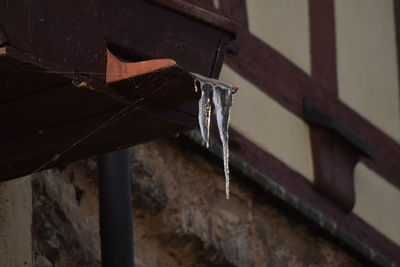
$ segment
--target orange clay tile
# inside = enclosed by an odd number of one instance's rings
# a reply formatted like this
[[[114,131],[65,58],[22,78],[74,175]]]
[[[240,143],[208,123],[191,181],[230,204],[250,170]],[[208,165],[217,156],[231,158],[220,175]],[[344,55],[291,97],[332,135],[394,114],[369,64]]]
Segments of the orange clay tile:
[[[171,59],[159,59],[149,60],[137,62],[125,62],[119,59],[115,56],[107,49],[107,58],[106,79],[106,83],[111,83],[141,75],[163,69],[171,67],[176,65],[175,61]]]

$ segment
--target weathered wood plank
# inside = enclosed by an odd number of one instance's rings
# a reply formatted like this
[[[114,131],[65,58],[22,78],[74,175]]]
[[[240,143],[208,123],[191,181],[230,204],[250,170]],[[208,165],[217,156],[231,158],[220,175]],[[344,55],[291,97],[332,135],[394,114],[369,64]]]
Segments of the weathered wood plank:
[[[230,36],[224,29],[144,0],[130,1],[119,0],[111,1],[94,1],[30,0],[12,1],[0,0],[0,26],[5,40],[0,57],[0,120],[4,129],[0,135],[0,180],[9,179],[29,173],[41,168],[47,168],[126,146],[132,145],[191,129],[196,126],[197,106],[195,102],[200,96],[194,92],[193,77],[188,71],[214,77],[218,75],[224,54],[225,44]],[[160,58],[171,59],[177,63],[148,73],[130,69],[122,79],[106,79],[108,48],[127,63]],[[129,113],[114,121],[114,115],[124,110],[128,107]],[[129,67],[141,65],[124,65],[120,67]],[[128,73],[137,73],[131,78]],[[114,122],[107,125],[110,119]]]
[[[121,104],[94,91],[86,88],[76,88],[71,83],[66,86],[37,91],[33,94],[0,104],[0,119],[3,129],[0,133],[0,140],[39,131],[85,117],[89,117],[101,113],[121,107]]]
[[[0,23],[3,27],[8,38],[9,45],[28,51],[37,56],[45,58],[65,67],[67,71],[75,71],[99,73],[104,72],[105,52],[106,43],[110,43],[133,49],[152,58],[172,58],[183,68],[206,75],[210,73],[214,60],[214,54],[219,45],[222,30],[143,0],[137,1],[91,1],[83,3],[77,0],[69,1],[56,0],[52,1],[38,1],[23,0],[18,2],[1,0],[0,5]]]
[[[0,55],[0,103],[23,97],[25,95],[30,94],[36,91],[44,89],[49,89],[67,84],[71,84],[70,80],[63,77],[45,72],[44,70],[37,67],[19,62],[12,58]]]
[[[89,79],[82,81],[78,79],[72,82],[62,78],[63,83],[69,82],[57,88],[60,78],[57,74],[47,74],[42,77],[43,69],[24,64],[24,71],[20,72],[20,68],[3,68],[0,77],[5,79],[1,87],[1,96],[8,96],[0,99],[0,120],[5,128],[0,134],[0,140],[39,131],[69,122],[120,108],[128,104],[137,107],[144,107],[153,102],[165,107],[171,107],[193,101],[200,96],[194,92],[193,79],[191,75],[176,65],[168,68],[111,83],[106,85]],[[23,75],[30,72],[38,76],[38,84],[30,84]],[[3,57],[8,65],[12,61]],[[18,93],[23,95],[10,97]],[[0,66],[2,66],[2,58],[0,58]],[[50,85],[55,87],[45,88]],[[50,78],[43,81],[46,77]]]
[[[168,68],[107,84],[91,79],[80,78],[59,87],[39,88],[19,96],[6,98],[0,103],[0,118],[3,130],[0,134],[0,180],[16,177],[35,171],[42,166],[46,168],[112,150],[122,146],[132,145],[157,138],[168,136],[179,132],[191,129],[196,126],[197,105],[190,104],[189,109],[187,104],[197,100],[200,94],[194,92],[194,84],[192,76],[180,67],[174,65]],[[23,91],[25,86],[29,86],[28,81],[18,79],[22,73],[11,67],[5,68],[2,74],[16,82],[10,85],[4,83],[1,89],[4,93],[10,90]],[[103,125],[129,105],[127,113],[103,129]],[[57,154],[61,155],[60,160],[49,164],[44,164]],[[37,71],[43,69],[24,64],[24,69]],[[3,56],[0,60],[0,66],[5,58],[10,67],[13,62]],[[54,80],[50,78],[48,82],[58,82],[59,78],[57,74],[47,74],[57,76]]]
[[[208,0],[147,0],[156,3],[171,9],[182,13],[206,23],[207,23],[215,27],[220,28],[234,35],[238,32],[238,26],[235,22],[228,18],[219,14],[221,13],[218,9],[214,8],[212,1]]]
[[[5,180],[24,175],[33,172],[41,167],[45,169],[76,160],[140,143],[167,136],[192,129],[194,125],[179,123],[175,120],[158,114],[167,114],[175,111],[170,111],[154,106],[151,109],[158,109],[157,113],[139,109],[125,116],[111,124],[107,127],[100,129],[98,127],[118,112],[118,110],[73,122],[55,128],[51,128],[39,133],[39,132],[5,141],[0,143],[0,180]],[[195,118],[181,113],[182,116],[188,117],[187,121],[195,122]],[[79,141],[93,131],[98,128],[96,132],[80,142]],[[49,161],[53,158],[60,153],[59,159],[53,162]]]

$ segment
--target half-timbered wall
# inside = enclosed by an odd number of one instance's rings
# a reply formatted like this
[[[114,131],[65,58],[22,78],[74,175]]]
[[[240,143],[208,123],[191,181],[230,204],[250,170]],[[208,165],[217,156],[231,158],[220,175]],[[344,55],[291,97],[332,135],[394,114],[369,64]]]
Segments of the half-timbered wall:
[[[400,142],[400,113],[398,77],[398,67],[396,45],[394,4],[392,0],[377,1],[373,0],[335,0],[335,14],[337,42],[337,61],[339,98],[385,133],[397,141]]]
[[[237,40],[239,55],[228,54],[219,79],[236,82],[241,87],[234,99],[231,122],[233,153],[294,195],[326,216],[339,227],[373,251],[380,253],[390,261],[400,263],[400,257],[397,252],[400,247],[400,216],[398,210],[400,199],[400,104],[398,48],[396,32],[400,32],[396,24],[400,16],[397,0],[234,0],[221,0],[214,6],[228,13],[241,25]],[[312,137],[312,126],[304,121],[303,102],[307,98],[347,128],[374,150],[372,160],[362,155],[352,171],[353,181],[342,183],[343,178],[339,175],[334,176],[335,182],[341,185],[354,184],[355,207],[349,212],[342,210],[336,203],[315,189],[315,165],[324,159],[313,157],[313,146],[319,148]],[[337,158],[331,156],[330,161],[339,162]],[[337,163],[334,168],[342,168]]]
[[[224,65],[221,74],[221,78],[236,82],[240,88],[240,92],[235,98],[234,107],[232,110],[231,127],[262,149],[272,154],[288,166],[302,175],[310,181],[313,181],[313,173],[310,142],[309,129],[306,123],[298,117],[294,115],[273,99],[241,76],[227,65]]]
[[[280,53],[285,56],[307,73],[311,73],[310,47],[309,30],[308,0],[300,0],[296,1],[290,0],[271,0],[267,1],[249,0],[247,4],[249,31],[264,42],[269,44]],[[282,15],[284,14],[291,14],[289,15]]]

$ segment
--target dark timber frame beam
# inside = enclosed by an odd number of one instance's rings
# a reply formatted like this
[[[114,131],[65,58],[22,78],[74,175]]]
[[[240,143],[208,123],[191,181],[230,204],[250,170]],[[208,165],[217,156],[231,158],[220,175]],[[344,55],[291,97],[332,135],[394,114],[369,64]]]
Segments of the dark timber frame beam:
[[[186,131],[196,127],[197,107],[195,103],[200,96],[194,90],[191,72],[216,77],[221,69],[226,43],[232,36],[232,31],[145,0],[131,1],[118,0],[112,1],[91,1],[83,3],[77,0],[68,1],[24,0],[19,2],[0,0],[0,23],[3,48],[0,57],[0,107],[2,111],[0,117],[4,129],[0,134],[0,181],[9,179],[83,158]],[[199,10],[211,21],[222,21],[234,25],[229,19]]]

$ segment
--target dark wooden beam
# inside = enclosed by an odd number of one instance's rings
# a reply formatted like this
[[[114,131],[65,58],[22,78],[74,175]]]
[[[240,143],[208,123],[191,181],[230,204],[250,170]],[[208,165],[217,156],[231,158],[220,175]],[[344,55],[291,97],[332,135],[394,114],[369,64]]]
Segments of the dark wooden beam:
[[[335,14],[334,9],[334,0],[309,0],[310,34],[311,56],[311,77],[321,86],[323,90],[314,90],[309,94],[320,94],[319,99],[325,99],[326,104],[332,99],[336,99],[338,95],[337,81],[336,44]]]
[[[168,8],[182,13],[197,19],[201,21],[209,24],[213,26],[224,30],[231,33],[233,35],[237,34],[238,28],[236,22],[232,20],[227,17],[217,14],[218,10],[214,9],[215,13],[209,10],[214,8],[212,8],[212,3],[205,0],[197,1],[190,1],[195,3],[190,3],[186,1],[180,0],[147,0],[153,2],[159,4]],[[208,6],[208,10],[199,6]]]
[[[185,10],[190,13],[188,8],[201,17],[190,16],[145,0],[131,1],[91,1],[83,3],[77,0],[68,1],[24,0],[17,2],[0,0],[0,28],[1,36],[0,61],[0,120],[4,129],[0,134],[0,180],[6,180],[57,165],[192,129],[196,127],[197,107],[195,103],[200,95],[194,91],[193,77],[188,71],[217,77],[223,62],[225,46],[232,33],[233,22],[226,18],[211,13],[193,5],[185,5]]]
[[[300,118],[304,118],[303,105],[304,98],[312,96],[314,102],[323,104],[327,112],[336,118],[355,133],[359,137],[367,142],[375,151],[375,156],[373,160],[364,157],[360,160],[370,168],[381,175],[389,182],[397,187],[400,187],[400,181],[398,173],[400,173],[400,166],[397,159],[400,158],[400,145],[392,138],[386,134],[360,115],[350,107],[344,103],[336,99],[319,93],[312,94],[309,92],[324,92],[324,89],[319,82],[312,78],[293,63],[280,54],[269,45],[265,43],[257,37],[250,33],[247,29],[241,28],[238,38],[238,42],[240,49],[239,55],[228,55],[226,59],[227,64],[242,76],[251,82],[291,112]]]
[[[27,93],[21,96],[5,99],[0,106],[1,111],[0,118],[4,126],[0,136],[1,149],[0,154],[0,179],[5,180],[57,165],[158,138],[172,135],[176,133],[192,129],[196,126],[196,114],[195,105],[190,109],[180,109],[180,105],[196,101],[198,95],[194,92],[193,81],[190,74],[178,67],[173,66],[167,68],[132,77],[108,84],[104,84],[104,88],[92,87],[99,84],[90,80],[76,84],[66,83],[61,86]],[[12,69],[7,73],[2,71],[0,77],[12,77]],[[29,66],[29,69],[39,74],[41,69]],[[27,82],[22,79],[24,87]],[[1,90],[8,90],[6,86]],[[20,72],[13,74],[19,76]]]
[[[35,1],[23,0],[19,2],[0,0],[0,24],[7,38],[9,46],[28,51],[38,59],[45,59],[62,66],[67,71],[73,72],[98,73],[104,72],[105,54],[105,49],[108,44],[118,45],[126,49],[151,58],[173,58],[178,65],[192,72],[208,75],[214,63],[214,53],[220,44],[221,35],[227,31],[145,0],[131,1],[91,1],[84,4],[77,0],[65,2],[60,0],[48,1]],[[99,73],[97,77],[102,78]]]

